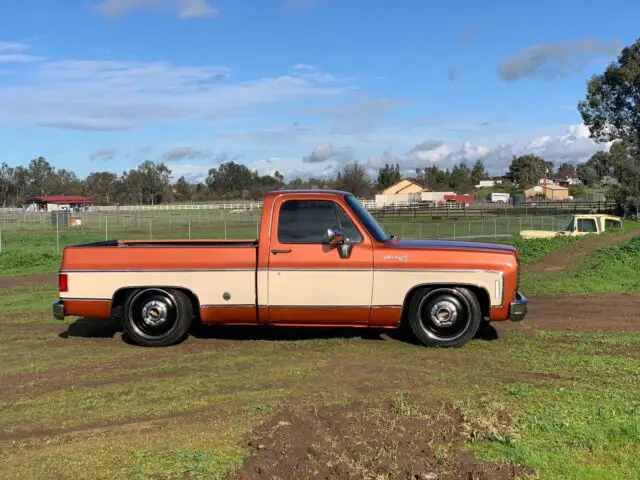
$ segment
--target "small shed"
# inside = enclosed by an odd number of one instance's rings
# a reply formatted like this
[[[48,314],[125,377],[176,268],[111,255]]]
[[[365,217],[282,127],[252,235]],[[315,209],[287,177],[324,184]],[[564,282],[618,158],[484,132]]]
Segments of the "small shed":
[[[28,198],[23,204],[23,210],[26,212],[73,212],[84,211],[90,205],[96,204],[95,202],[81,195],[45,195]]]
[[[525,198],[532,198],[538,195],[550,200],[567,200],[569,197],[569,189],[565,187],[555,184],[547,183],[546,187],[543,185],[538,185],[530,188],[524,191]]]
[[[473,195],[465,194],[448,194],[444,196],[444,204],[453,204],[461,206],[469,206],[475,204],[475,198]]]

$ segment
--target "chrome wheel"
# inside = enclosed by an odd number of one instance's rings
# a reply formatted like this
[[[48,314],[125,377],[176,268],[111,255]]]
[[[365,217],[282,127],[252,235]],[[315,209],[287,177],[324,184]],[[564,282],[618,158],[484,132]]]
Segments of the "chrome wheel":
[[[460,346],[472,338],[478,330],[482,317],[480,305],[477,298],[469,289],[458,287],[442,287],[430,288],[426,287],[415,294],[409,305],[409,323],[413,332],[423,344],[427,345],[449,347]]]
[[[128,303],[126,314],[132,328],[135,332],[139,336],[149,340],[155,340],[170,335],[173,330],[177,327],[178,321],[178,308],[175,296],[171,293],[162,289],[149,289],[136,293]]]
[[[143,306],[142,311],[142,318],[145,324],[152,327],[156,327],[160,325],[166,321],[168,317],[168,309],[166,304],[161,302],[157,300],[151,300]]]

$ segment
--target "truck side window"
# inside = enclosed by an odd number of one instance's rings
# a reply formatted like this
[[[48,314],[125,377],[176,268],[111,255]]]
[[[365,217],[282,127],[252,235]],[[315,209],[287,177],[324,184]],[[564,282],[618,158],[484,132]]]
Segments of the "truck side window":
[[[578,231],[580,232],[597,233],[597,228],[596,223],[594,219],[578,219]]]
[[[342,229],[346,239],[353,243],[361,242],[362,238],[358,230],[341,207],[336,202],[325,200],[289,200],[282,203],[280,209],[278,227],[278,241],[283,244],[321,244],[325,242],[326,230],[331,227],[338,227]]]
[[[605,219],[605,231],[619,229],[621,228],[621,224],[618,220]]]

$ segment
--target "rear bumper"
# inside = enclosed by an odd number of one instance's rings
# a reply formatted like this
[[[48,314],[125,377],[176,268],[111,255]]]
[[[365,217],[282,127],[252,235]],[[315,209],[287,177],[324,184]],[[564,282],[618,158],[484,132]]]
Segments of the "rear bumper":
[[[509,312],[509,320],[518,322],[523,320],[527,313],[528,309],[528,300],[522,293],[518,291],[515,296],[515,299],[510,303]]]
[[[64,305],[62,300],[57,300],[59,301],[54,302],[52,306],[52,310],[54,318],[61,320],[63,320],[65,317]]]

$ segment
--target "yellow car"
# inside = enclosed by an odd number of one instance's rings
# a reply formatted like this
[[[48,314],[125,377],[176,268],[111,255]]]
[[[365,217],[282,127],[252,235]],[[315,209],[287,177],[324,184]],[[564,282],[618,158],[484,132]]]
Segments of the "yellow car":
[[[524,239],[547,238],[569,235],[573,236],[591,234],[600,234],[606,231],[617,230],[621,229],[622,225],[622,220],[620,217],[606,214],[578,214],[573,216],[570,222],[564,230],[556,231],[530,230],[524,230],[520,232],[520,236]]]

